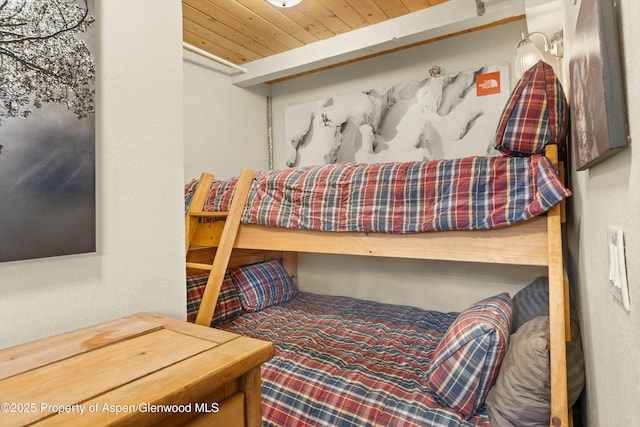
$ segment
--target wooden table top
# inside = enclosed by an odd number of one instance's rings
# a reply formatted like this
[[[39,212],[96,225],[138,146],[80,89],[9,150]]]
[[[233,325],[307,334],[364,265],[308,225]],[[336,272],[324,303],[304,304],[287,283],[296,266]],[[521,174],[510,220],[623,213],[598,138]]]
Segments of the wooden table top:
[[[158,413],[159,420],[166,408],[177,411],[186,409],[183,405],[209,393],[232,379],[239,377],[274,356],[272,343],[147,313],[139,313],[108,322],[5,349],[0,352],[0,426],[22,425],[37,422],[47,425],[63,424],[94,425],[120,421],[141,415]]]

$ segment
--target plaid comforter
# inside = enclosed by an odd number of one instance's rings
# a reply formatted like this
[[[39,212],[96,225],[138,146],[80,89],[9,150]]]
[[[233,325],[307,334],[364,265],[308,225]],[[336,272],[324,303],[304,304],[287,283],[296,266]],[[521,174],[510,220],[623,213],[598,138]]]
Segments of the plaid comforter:
[[[453,427],[490,426],[483,407],[480,414],[466,420],[458,413],[439,404],[426,383],[425,376],[434,350],[449,326],[456,318],[458,313],[442,313],[404,306],[384,304],[343,297],[324,296],[301,292],[290,301],[256,312],[243,314],[232,322],[218,326],[229,331],[272,341],[275,347],[275,357],[262,365],[263,426],[328,426],[332,427],[349,426],[408,426]]]
[[[451,230],[469,230],[495,228],[519,222],[542,214],[571,194],[560,182],[555,168],[547,158],[539,154],[528,157],[471,157],[459,159],[421,162],[366,164],[344,164],[269,171],[256,173],[241,222],[276,227],[331,231],[349,231],[406,233]],[[229,180],[214,182],[205,205],[206,211],[228,211],[237,177]],[[188,206],[196,181],[185,186],[186,202]]]

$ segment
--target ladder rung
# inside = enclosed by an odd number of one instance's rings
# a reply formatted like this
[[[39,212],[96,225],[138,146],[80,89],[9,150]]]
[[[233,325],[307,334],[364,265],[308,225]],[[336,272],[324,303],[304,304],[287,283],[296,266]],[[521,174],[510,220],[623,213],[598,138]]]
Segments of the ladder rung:
[[[187,268],[191,268],[205,270],[211,271],[212,269],[212,265],[208,264],[198,263],[191,262],[187,262],[186,265]]]
[[[227,212],[193,212],[188,214],[191,216],[194,217],[227,217],[229,213]]]

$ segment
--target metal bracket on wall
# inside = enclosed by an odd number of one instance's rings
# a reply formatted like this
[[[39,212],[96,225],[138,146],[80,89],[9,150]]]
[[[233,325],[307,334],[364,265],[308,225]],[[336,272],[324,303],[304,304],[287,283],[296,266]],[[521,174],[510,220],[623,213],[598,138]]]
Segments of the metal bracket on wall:
[[[485,14],[485,5],[483,0],[475,0],[476,2],[477,16],[481,16]]]

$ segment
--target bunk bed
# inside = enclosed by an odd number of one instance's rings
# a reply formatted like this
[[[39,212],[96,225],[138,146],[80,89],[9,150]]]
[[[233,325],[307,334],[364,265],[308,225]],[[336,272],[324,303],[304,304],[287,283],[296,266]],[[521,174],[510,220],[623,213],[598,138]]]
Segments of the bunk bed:
[[[296,252],[308,252],[542,266],[548,267],[548,306],[550,373],[550,426],[567,426],[569,422],[567,379],[566,344],[570,336],[568,286],[564,273],[561,230],[562,200],[571,193],[561,184],[558,173],[558,147],[566,139],[566,101],[552,69],[542,62],[525,73],[514,91],[498,127],[497,146],[505,157],[461,159],[400,164],[337,167],[375,169],[371,176],[383,177],[375,185],[388,181],[384,168],[402,169],[400,176],[420,185],[427,174],[422,168],[439,171],[434,175],[441,176],[451,169],[478,172],[479,164],[491,164],[492,180],[509,177],[509,183],[487,184],[501,193],[506,204],[499,220],[477,221],[468,208],[452,212],[454,220],[442,221],[431,216],[419,226],[410,221],[410,229],[398,228],[395,220],[379,229],[376,221],[346,221],[342,213],[329,226],[311,224],[307,219],[325,215],[310,213],[308,206],[297,216],[289,208],[278,208],[261,220],[252,206],[261,206],[261,200],[278,198],[266,190],[277,189],[283,183],[292,190],[291,175],[308,182],[309,167],[302,171],[271,171],[263,174],[244,169],[239,178],[220,182],[207,173],[185,187],[187,271],[206,270],[197,315],[192,321],[209,326],[227,293],[230,274],[244,264],[260,265],[271,258],[280,258],[293,288],[289,295],[296,294]],[[445,390],[457,379],[428,377],[432,392],[417,388],[420,395],[428,394],[436,407],[434,419],[408,415],[413,409],[402,407],[402,403],[416,398],[391,394],[397,415],[376,413],[370,420],[359,419],[357,411],[318,420],[314,414],[289,413],[284,419],[304,419],[311,425],[382,425],[386,424],[487,426],[489,422],[483,405],[486,394],[498,374],[498,363],[495,371],[482,373],[481,390],[464,403],[456,402],[460,390]],[[352,313],[338,312],[338,306],[345,304],[302,293],[292,298],[287,297],[219,326],[274,339],[278,356],[278,334],[295,334],[301,322],[295,319],[289,332],[276,328],[265,333],[273,319],[287,319],[286,308],[306,312],[302,317],[318,317],[323,310],[330,312],[338,319],[361,319],[365,312],[396,312],[396,322],[406,327],[417,314],[410,309],[350,301],[362,309]],[[502,294],[489,301],[481,301],[469,308],[469,313],[482,312],[487,304],[494,307],[489,323],[502,359],[511,329],[511,299]],[[459,323],[466,311],[462,313],[435,314],[439,319],[437,331],[423,334],[429,336],[426,353],[436,359],[416,362],[432,374],[442,352],[442,344]],[[302,380],[283,386],[282,366],[263,367],[263,399],[272,392],[276,399],[296,399]],[[525,191],[528,200],[516,215],[511,215],[514,185],[510,180],[522,178],[523,172],[515,164],[534,171]],[[284,197],[290,202],[294,199],[343,199],[364,184],[357,180],[337,197],[334,191],[336,182],[329,185],[330,191],[320,195]],[[326,391],[328,381],[335,386],[342,378],[312,370],[307,381],[319,383],[318,388]],[[477,175],[445,180],[450,187],[468,186],[477,179]],[[263,425],[277,425],[280,414],[263,420]],[[443,193],[433,184],[425,184],[437,194],[450,198],[452,193]],[[539,112],[531,111],[531,96],[541,98],[544,102],[534,103]],[[444,374],[456,374],[456,366],[447,366],[445,361]],[[356,229],[334,229],[345,223],[356,223]],[[404,183],[405,195],[421,192]],[[343,409],[356,404],[348,400],[335,404]],[[411,179],[411,170],[420,170],[420,179]],[[375,367],[362,360],[355,364],[365,364],[370,372],[375,372]],[[346,349],[334,340],[328,347]],[[312,403],[310,409],[314,413],[324,411]],[[347,363],[336,354],[332,363]],[[476,214],[480,205],[492,204],[485,200],[472,209]],[[458,221],[461,212],[472,220]],[[401,381],[401,373],[394,371],[394,380]],[[414,385],[419,378],[402,378]],[[284,225],[277,222],[293,220],[298,223]],[[366,325],[361,325],[363,337],[367,338]],[[407,207],[400,202],[391,204],[402,209]],[[416,331],[405,331],[407,336],[415,337]],[[389,336],[400,337],[402,333],[394,334],[391,326]],[[398,213],[391,212],[388,217],[397,219]],[[309,346],[316,338],[306,337]],[[367,210],[378,212],[383,209],[374,207]],[[300,300],[311,302],[302,308]],[[405,350],[414,344],[408,339]],[[325,177],[326,173],[310,168]],[[374,402],[377,396],[366,396]],[[432,316],[421,311],[419,316]]]

